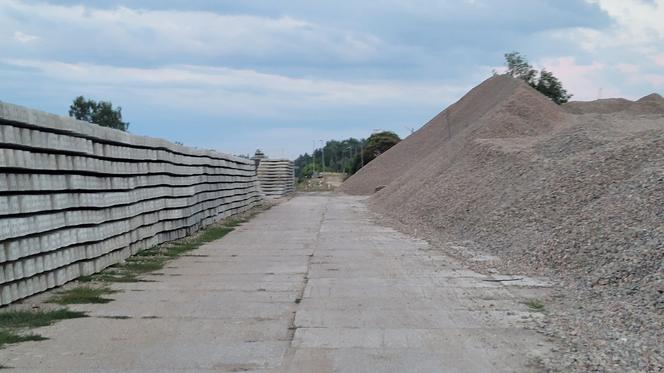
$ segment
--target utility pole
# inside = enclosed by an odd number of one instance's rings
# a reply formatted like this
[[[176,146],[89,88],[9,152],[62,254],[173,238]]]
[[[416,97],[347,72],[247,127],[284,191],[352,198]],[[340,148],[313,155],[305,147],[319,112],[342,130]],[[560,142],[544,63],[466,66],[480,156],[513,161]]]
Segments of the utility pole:
[[[313,141],[313,145],[311,158],[312,160],[312,178],[314,177],[316,172],[315,161],[315,149],[316,143],[314,139]]]
[[[322,155],[321,153],[322,164],[322,168],[321,172],[325,172],[325,161],[324,150],[325,144],[323,140],[319,140],[321,143],[321,149]]]
[[[363,151],[364,147],[364,143],[360,143],[360,150],[361,164],[361,168],[363,168],[364,164]]]

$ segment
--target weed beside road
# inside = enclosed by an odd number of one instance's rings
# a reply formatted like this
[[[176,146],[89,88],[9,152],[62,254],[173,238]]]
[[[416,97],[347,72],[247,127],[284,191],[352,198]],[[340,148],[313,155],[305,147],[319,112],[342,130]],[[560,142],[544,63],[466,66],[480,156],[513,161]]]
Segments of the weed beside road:
[[[0,349],[7,344],[29,341],[36,341],[48,339],[40,335],[30,333],[26,334],[27,329],[51,325],[55,322],[61,320],[75,318],[88,317],[82,312],[72,311],[65,308],[47,311],[33,311],[21,310],[0,312]]]
[[[113,290],[107,287],[98,287],[80,286],[57,293],[54,297],[50,298],[49,302],[63,305],[66,304],[101,304],[111,302],[113,299],[101,297],[104,295],[116,293],[118,290]]]

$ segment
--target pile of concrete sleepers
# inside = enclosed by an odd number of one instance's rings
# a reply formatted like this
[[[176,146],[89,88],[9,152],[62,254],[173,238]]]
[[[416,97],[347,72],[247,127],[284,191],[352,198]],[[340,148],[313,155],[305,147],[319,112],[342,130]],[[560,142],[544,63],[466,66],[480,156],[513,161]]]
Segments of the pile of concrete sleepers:
[[[261,193],[266,197],[278,198],[294,192],[294,166],[292,161],[284,159],[261,159],[257,169],[259,183]]]
[[[191,149],[159,139],[137,136],[85,122],[36,111],[0,102],[0,304],[4,305],[28,296],[65,283],[83,275],[89,275],[121,261],[139,251],[167,241],[181,238],[223,218],[245,211],[260,203],[255,166],[251,161],[217,152]]]

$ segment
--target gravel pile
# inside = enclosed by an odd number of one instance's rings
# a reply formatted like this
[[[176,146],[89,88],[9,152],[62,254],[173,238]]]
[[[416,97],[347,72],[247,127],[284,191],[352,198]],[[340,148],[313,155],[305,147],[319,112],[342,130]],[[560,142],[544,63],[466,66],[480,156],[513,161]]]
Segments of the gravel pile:
[[[495,77],[470,91],[462,99],[439,114],[408,138],[379,156],[345,181],[341,188],[343,192],[350,194],[369,194],[374,192],[376,187],[389,184],[412,168],[441,147],[441,143],[449,142],[459,145],[462,139],[462,133],[467,132],[469,128],[477,128],[476,121],[489,110],[505,99],[520,84],[516,80],[505,77]],[[453,123],[449,127],[446,123]]]
[[[572,103],[559,107],[523,83],[506,76],[497,76],[487,80],[411,136],[379,157],[345,183],[341,189],[349,193],[364,194],[373,192],[376,186],[387,185],[370,199],[370,207],[446,247],[477,247],[501,258],[503,271],[552,276],[561,282],[563,291],[550,306],[546,332],[564,341],[559,357],[548,362],[551,369],[563,371],[664,371],[664,98],[654,94],[637,101],[615,99]]]

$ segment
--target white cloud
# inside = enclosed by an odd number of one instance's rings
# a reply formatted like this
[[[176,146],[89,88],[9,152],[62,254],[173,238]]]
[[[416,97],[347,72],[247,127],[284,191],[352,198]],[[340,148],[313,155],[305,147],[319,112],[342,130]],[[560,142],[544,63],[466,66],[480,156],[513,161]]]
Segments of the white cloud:
[[[615,97],[624,97],[625,95],[615,87],[608,85],[603,77],[603,73],[607,72],[607,67],[604,63],[595,62],[588,64],[579,64],[574,57],[562,57],[558,58],[550,58],[538,60],[535,65],[539,68],[543,67],[552,72],[560,79],[568,92],[574,94],[573,100],[594,100],[598,98]]]
[[[568,90],[575,94],[575,99],[596,99],[601,93],[602,97],[620,97],[637,98],[633,95],[650,93],[651,89],[663,86],[662,75],[656,74],[657,66],[664,66],[664,56],[661,52],[664,46],[664,0],[585,0],[589,3],[598,5],[613,21],[605,27],[596,29],[588,28],[572,28],[553,31],[552,36],[575,44],[586,53],[580,55],[581,59],[594,61],[590,63],[579,63],[572,57],[544,59],[538,62],[559,76]]]
[[[664,45],[664,0],[586,0],[586,2],[597,5],[601,9],[614,21],[606,27],[599,29],[584,27],[579,27],[555,30],[550,33],[554,38],[566,40],[576,44],[583,50],[592,54],[599,54],[607,50],[618,50],[624,53],[639,54],[645,57],[660,52]]]
[[[624,74],[635,74],[639,73],[640,69],[639,65],[633,64],[624,63],[620,63],[615,66],[615,67],[618,71]]]
[[[625,80],[631,84],[636,85],[641,85],[645,83],[655,87],[659,86],[664,85],[664,76],[659,75],[655,74],[644,73],[642,69],[639,65],[633,64],[624,63],[620,63],[614,66],[615,70],[621,73]]]
[[[39,39],[39,37],[21,32],[19,31],[15,31],[14,34],[14,39],[19,42],[25,44],[35,41]]]
[[[664,0],[585,0],[589,3],[595,4],[607,14],[613,21],[611,25],[603,29],[579,28],[574,28],[555,31],[554,35],[577,43],[582,49],[593,53],[603,49],[612,48],[627,48],[639,53],[648,53],[660,49],[664,40]]]
[[[426,104],[445,102],[455,97],[466,88],[433,84],[419,84],[394,81],[369,81],[359,82],[318,79],[295,78],[282,75],[261,73],[257,71],[220,67],[185,65],[176,65],[152,68],[119,67],[93,64],[21,59],[5,59],[0,61],[13,66],[32,69],[48,78],[57,80],[69,86],[73,85],[110,88],[127,92],[170,105],[182,106],[199,110],[212,110],[226,114],[237,113],[251,115],[276,115],[283,110],[329,107],[352,107],[376,105],[385,105],[391,102]]]
[[[664,67],[664,53],[659,53],[659,54],[652,56],[652,60],[659,66]]]
[[[664,87],[664,75],[656,74],[644,74],[644,79],[649,83],[654,86],[660,87]]]
[[[636,99],[650,93],[650,89],[664,86],[664,75],[649,73],[645,72],[640,65],[627,63],[608,64],[597,62],[586,64],[578,63],[574,57],[546,58],[536,62],[538,68],[544,67],[558,77],[562,81],[565,88],[574,95],[574,100],[594,100],[598,98],[617,97],[622,97],[630,99]],[[648,87],[646,91],[640,90],[634,95],[624,90],[626,85],[617,86],[609,82],[609,77],[613,77],[613,81],[619,81],[627,83],[631,86]]]
[[[274,18],[250,15],[220,14],[204,11],[146,10],[123,7],[100,9],[79,5],[69,6],[14,0],[2,0],[0,4],[0,35],[10,27],[22,27],[21,42],[32,33],[41,34],[48,43],[48,48],[61,53],[85,51],[90,58],[108,53],[130,57],[134,54],[143,56],[162,57],[184,55],[206,57],[248,56],[252,57],[287,56],[294,58],[334,58],[344,60],[359,60],[373,57],[382,44],[375,36],[326,27],[303,20],[285,16]]]
[[[596,4],[616,21],[617,31],[610,36],[613,42],[621,44],[626,43],[630,44],[647,42],[652,41],[661,41],[664,36],[664,0],[653,0],[649,1],[637,0],[587,0],[588,2]]]
[[[555,39],[570,40],[579,45],[581,49],[587,52],[596,52],[601,47],[603,34],[601,31],[589,28],[581,27],[577,27],[573,28],[569,28],[554,30],[549,33]]]

